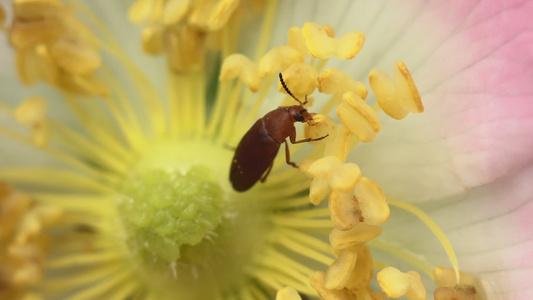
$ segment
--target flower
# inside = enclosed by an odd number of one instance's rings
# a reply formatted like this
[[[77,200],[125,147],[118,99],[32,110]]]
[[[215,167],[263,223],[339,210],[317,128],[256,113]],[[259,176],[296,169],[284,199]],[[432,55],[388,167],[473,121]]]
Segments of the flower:
[[[284,299],[296,299],[299,294],[348,297],[370,279],[345,276],[356,269],[373,274],[372,257],[381,270],[377,279],[387,296],[407,294],[410,299],[424,297],[422,281],[427,288],[433,286],[412,269],[426,271],[428,266],[451,266],[437,241],[410,212],[434,226],[422,211],[404,202],[416,203],[441,226],[457,252],[461,269],[481,280],[487,296],[521,299],[531,294],[529,287],[531,234],[525,217],[531,212],[529,184],[531,113],[527,100],[531,99],[531,28],[526,21],[533,7],[528,1],[512,3],[416,1],[357,3],[350,1],[331,3],[315,1],[306,3],[249,1],[245,6],[230,0],[196,1],[136,1],[128,15],[133,22],[146,24],[141,34],[143,52],[164,55],[166,61],[141,55],[134,36],[135,28],[125,21],[126,8],[119,4],[68,2],[71,8],[52,0],[38,2],[45,6],[33,11],[31,1],[22,1],[11,34],[20,79],[27,84],[45,81],[57,91],[42,84],[28,91],[6,72],[3,86],[11,89],[5,94],[1,132],[9,137],[0,177],[16,185],[5,187],[4,199],[25,199],[24,214],[9,224],[42,224],[38,228],[52,227],[42,239],[50,239],[49,248],[30,240],[40,260],[44,254],[49,258],[36,266],[47,272],[42,282],[39,275],[15,284],[15,294],[37,285],[46,296],[77,298],[126,297],[212,296],[263,299],[275,288]],[[320,158],[291,146],[291,158],[316,157],[299,165],[312,179],[310,201],[318,205],[327,194],[330,207],[310,205],[305,192],[311,181],[294,169],[277,163],[267,182],[241,195],[232,191],[226,178],[233,147],[247,128],[236,123],[248,124],[278,105],[279,94],[270,91],[270,82],[258,84],[257,73],[274,83],[276,68],[282,68],[288,88],[301,100],[317,87],[324,94],[332,94],[329,109],[336,107],[338,120],[318,114],[304,131],[311,138],[333,133],[314,147],[331,155]],[[411,86],[409,76],[401,77],[404,64],[392,64],[401,58],[415,79],[426,111],[398,122],[366,105],[376,98],[384,112],[396,119],[405,118],[405,107],[385,101],[400,89]],[[477,282],[464,273],[460,282],[471,287],[451,289],[457,282],[452,271],[436,268],[437,298],[447,293],[470,293]],[[352,61],[328,60],[328,70],[318,73],[298,59],[310,52],[319,71],[326,57],[357,58]],[[268,57],[266,35],[257,33],[260,26],[266,31],[273,26],[272,47],[284,44],[289,27],[289,45]],[[368,244],[374,251],[354,240],[353,232],[381,236]],[[368,100],[364,83],[338,79],[347,73],[358,81],[370,74]],[[392,208],[389,225],[378,227],[389,219],[382,190]],[[329,233],[334,252],[323,238],[332,227],[331,216],[336,228]],[[347,158],[354,137],[363,142]],[[325,103],[324,98],[310,99],[312,109]],[[265,24],[252,24],[258,11],[264,16]],[[368,194],[380,201],[350,201]],[[245,43],[237,48],[236,37],[241,28]],[[5,50],[6,65],[13,65],[12,52]],[[12,140],[35,146],[34,152],[22,147]],[[407,107],[421,111],[415,97]],[[377,262],[389,262],[401,270],[387,268]],[[333,29],[345,35],[332,41]],[[299,29],[307,44],[301,48]],[[226,60],[217,62],[218,49]],[[164,81],[160,73],[170,66]],[[335,90],[327,92],[330,78]],[[262,101],[248,102],[255,94]],[[229,56],[238,50],[243,56]],[[389,77],[393,65],[393,85]]]

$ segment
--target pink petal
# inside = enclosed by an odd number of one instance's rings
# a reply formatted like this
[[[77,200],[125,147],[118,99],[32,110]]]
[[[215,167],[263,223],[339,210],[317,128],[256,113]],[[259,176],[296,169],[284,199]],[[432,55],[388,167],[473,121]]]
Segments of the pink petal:
[[[490,185],[474,188],[461,196],[445,199],[422,207],[442,228],[451,242],[459,258],[459,266],[464,271],[479,277],[489,291],[488,296],[500,296],[504,299],[533,299],[533,291],[531,283],[533,276],[533,207],[531,188],[531,178],[533,178],[533,165],[510,176],[497,180]],[[430,262],[450,268],[450,264],[439,244],[429,231],[417,220],[395,209],[392,213],[390,223],[385,227],[383,238],[390,242],[399,243],[406,249],[422,255]],[[406,231],[414,233],[406,235]]]

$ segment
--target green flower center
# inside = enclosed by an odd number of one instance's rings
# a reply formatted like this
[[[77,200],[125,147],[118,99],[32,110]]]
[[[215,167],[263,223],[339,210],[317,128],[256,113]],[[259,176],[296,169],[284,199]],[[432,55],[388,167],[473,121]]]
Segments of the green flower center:
[[[168,172],[157,169],[140,174],[129,180],[124,188],[125,199],[121,202],[120,207],[123,225],[127,235],[126,241],[130,250],[141,258],[144,263],[152,266],[165,265],[171,265],[183,256],[183,246],[187,245],[187,259],[198,260],[198,256],[205,255],[205,243],[201,243],[204,238],[216,235],[215,230],[222,221],[222,190],[210,177],[209,171],[204,168],[196,166],[184,174],[177,172]],[[203,249],[197,255],[194,250],[197,246]]]

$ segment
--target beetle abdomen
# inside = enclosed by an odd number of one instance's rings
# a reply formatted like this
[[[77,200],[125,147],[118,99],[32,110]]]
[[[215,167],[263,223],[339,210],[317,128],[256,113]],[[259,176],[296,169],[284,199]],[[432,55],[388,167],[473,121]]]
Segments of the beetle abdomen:
[[[250,188],[259,180],[272,163],[280,147],[280,143],[274,140],[266,128],[263,119],[259,119],[244,136],[237,147],[232,162],[230,172],[230,180],[234,189],[238,191],[244,191]]]

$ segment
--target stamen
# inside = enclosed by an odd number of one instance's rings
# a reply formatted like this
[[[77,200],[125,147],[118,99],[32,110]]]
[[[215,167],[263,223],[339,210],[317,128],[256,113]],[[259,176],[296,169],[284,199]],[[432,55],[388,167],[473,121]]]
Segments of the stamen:
[[[205,61],[206,41],[206,35],[190,26],[186,25],[176,27],[172,27],[167,29],[164,36],[168,63],[172,70],[178,73],[188,73],[200,71],[204,68]]]
[[[319,272],[317,271],[311,276],[310,281],[311,286],[314,288],[322,299],[352,299],[356,298],[351,291],[345,289],[335,290],[326,288],[326,274],[323,272]]]
[[[285,83],[291,92],[298,98],[303,98],[307,95],[312,94],[316,88],[316,81],[317,73],[316,69],[312,66],[304,62],[299,63],[293,63],[287,68],[283,71],[283,78]],[[285,91],[280,81],[278,84],[278,91]]]
[[[195,1],[188,21],[192,25],[196,27],[201,28],[206,31],[215,31],[221,29],[227,22],[239,4],[239,0],[208,0],[204,1]]]
[[[365,177],[362,177],[355,187],[354,191],[354,195],[357,200],[359,206],[362,213],[362,217],[365,223],[372,225],[380,225],[384,224],[388,221],[390,214],[389,206],[387,205],[385,196],[382,190],[376,183]]]
[[[418,208],[412,205],[402,201],[389,197],[387,200],[390,205],[394,206],[409,212],[418,217],[433,233],[437,238],[443,247],[451,263],[454,268],[457,280],[459,283],[460,277],[458,264],[458,260],[454,250],[450,242],[442,230],[428,215]]]
[[[302,299],[298,292],[295,288],[291,287],[285,287],[277,292],[275,300],[300,300]]]
[[[57,223],[62,212],[58,209],[37,204],[35,200],[26,194],[15,190],[8,184],[0,181],[0,259],[3,263],[0,267],[2,290],[7,295],[15,294],[22,295],[26,293],[26,289],[37,284],[42,280],[44,273],[44,261],[47,253],[46,246],[48,239],[48,235],[45,229]]]
[[[163,24],[168,25],[176,24],[184,18],[186,13],[190,9],[192,0],[167,0],[164,5],[163,12]]]
[[[357,253],[355,248],[348,248],[340,251],[334,263],[330,265],[326,273],[325,280],[324,278],[325,287],[330,290],[339,290],[345,288],[350,277],[355,267],[356,262],[358,258]]]
[[[105,86],[93,73],[101,66],[101,59],[96,46],[96,39],[90,30],[78,20],[70,10],[58,1],[50,0],[18,0],[13,2],[14,14],[13,22],[9,32],[11,41],[17,52],[17,70],[23,83],[32,84],[42,80],[46,81],[51,85],[74,93],[107,96],[107,90]]]
[[[366,88],[363,83],[354,79],[349,75],[336,68],[331,68],[323,71],[317,78],[318,86],[319,91],[326,94],[333,94],[337,93],[342,94],[349,91],[353,92],[357,95],[362,99],[366,99],[368,92]]]
[[[388,297],[397,298],[405,295],[410,300],[426,300],[426,291],[421,281],[420,275],[414,271],[410,271],[406,273],[403,273],[397,269],[392,267],[387,267],[379,272],[376,276],[381,287]]]
[[[292,48],[296,50],[300,53],[303,58],[306,58],[310,56],[310,54],[307,48],[304,37],[303,37],[301,29],[298,27],[293,27],[288,30],[288,40],[287,45]]]
[[[374,273],[374,264],[371,253],[370,248],[365,245],[359,245],[355,247],[356,253],[357,258],[355,266],[346,284],[346,287],[353,291],[365,291],[368,287],[373,277]]]
[[[365,39],[364,35],[362,33],[354,31],[350,31],[343,35],[341,38],[337,39],[330,37],[331,32],[330,28],[321,26],[315,23],[306,23],[302,29],[303,36],[306,42],[307,48],[313,57],[323,59],[328,59],[332,56],[335,56],[340,59],[350,59],[356,56],[362,47]]]
[[[141,35],[141,40],[143,51],[148,54],[152,55],[156,55],[161,53],[165,50],[164,39],[164,27],[155,25],[143,29]]]
[[[230,80],[237,77],[245,84],[249,87],[251,91],[255,92],[259,90],[261,83],[260,79],[258,75],[258,68],[256,64],[248,59],[247,57],[241,54],[232,54],[225,59],[222,65],[219,77],[220,82],[224,82]]]
[[[46,118],[47,105],[44,99],[37,97],[31,97],[23,101],[15,111],[15,115],[18,122],[22,124],[27,125],[31,128],[31,132],[32,142],[38,147],[44,147],[47,145],[50,138],[50,124]]]
[[[330,193],[329,201],[328,201],[331,218],[334,223],[336,228],[342,231],[348,230],[363,221],[362,213],[358,203],[356,199],[352,193],[345,193],[334,191]]]
[[[285,69],[294,63],[303,62],[304,58],[298,51],[290,47],[286,46],[280,46],[274,48],[269,51],[260,59],[258,64],[259,68],[259,76],[263,78],[269,76],[276,74],[279,72],[283,72],[285,77]]]
[[[338,230],[340,229],[335,228],[330,232],[329,237],[330,243],[335,250],[340,250],[352,247],[358,245],[362,244],[375,238],[382,234],[382,228],[378,226],[371,225],[363,223],[359,223],[346,231]]]
[[[375,111],[367,104],[364,101],[361,97],[351,92],[347,92],[343,95],[341,103],[338,106],[336,111],[339,118],[343,123],[357,138],[363,142],[370,142],[374,140],[376,134],[381,131],[381,125],[378,117]]]
[[[369,75],[369,83],[375,95],[379,105],[383,111],[393,118],[398,119],[403,119],[409,112],[414,113],[422,113],[424,109],[418,90],[407,68],[403,62],[396,62],[393,67],[393,76],[394,80],[389,77],[386,73],[380,70],[372,70]]]

